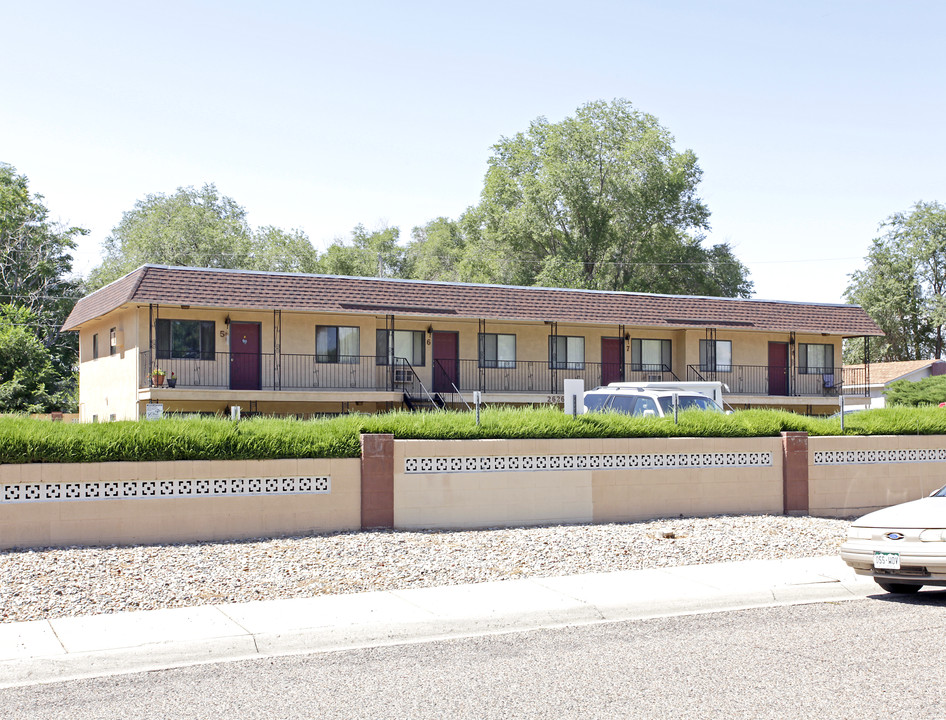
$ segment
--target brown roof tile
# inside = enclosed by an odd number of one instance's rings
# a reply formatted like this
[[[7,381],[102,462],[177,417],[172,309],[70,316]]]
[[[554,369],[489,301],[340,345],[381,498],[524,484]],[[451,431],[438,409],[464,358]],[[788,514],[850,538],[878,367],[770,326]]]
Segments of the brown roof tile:
[[[931,365],[931,375],[943,374],[944,360],[910,360],[908,361],[898,361],[874,363],[869,363],[870,385],[884,385]],[[858,370],[863,370],[864,364],[845,365],[845,369]]]
[[[867,313],[858,306],[631,293],[451,283],[173,267],[148,265],[78,301],[62,329],[71,330],[126,303],[183,304],[200,307],[320,312],[391,314],[405,316],[480,318],[498,320],[526,320],[673,328],[706,327],[816,333],[850,336],[883,335]]]

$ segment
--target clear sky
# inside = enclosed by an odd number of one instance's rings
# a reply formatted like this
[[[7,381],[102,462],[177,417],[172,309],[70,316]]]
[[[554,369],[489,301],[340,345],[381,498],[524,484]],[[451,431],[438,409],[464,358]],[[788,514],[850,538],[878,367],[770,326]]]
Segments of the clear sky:
[[[54,217],[90,229],[76,255],[76,270],[85,275],[100,260],[100,241],[143,196],[211,182],[247,209],[250,224],[303,229],[320,249],[361,223],[372,229],[390,223],[408,240],[411,228],[439,216],[455,218],[478,200],[492,143],[526,129],[538,115],[557,122],[588,101],[623,97],[654,116],[675,136],[677,149],[693,149],[704,172],[700,193],[712,212],[710,242],[728,241],[752,273],[758,298],[840,303],[849,273],[860,268],[881,221],[921,200],[946,202],[946,3],[941,0],[808,0],[783,3],[736,0],[477,2],[199,2],[75,2],[35,0],[0,5],[4,68],[0,109],[0,158],[28,176],[32,191],[43,194]]]

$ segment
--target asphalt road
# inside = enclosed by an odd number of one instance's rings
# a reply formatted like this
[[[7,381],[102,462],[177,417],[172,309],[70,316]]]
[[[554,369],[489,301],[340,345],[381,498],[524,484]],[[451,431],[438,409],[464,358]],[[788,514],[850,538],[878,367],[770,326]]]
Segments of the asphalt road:
[[[634,718],[946,718],[943,670],[946,666],[946,592],[925,591],[914,597],[877,595],[868,599],[600,624],[311,655],[202,665],[161,671],[0,690],[0,717],[84,720],[88,718]]]

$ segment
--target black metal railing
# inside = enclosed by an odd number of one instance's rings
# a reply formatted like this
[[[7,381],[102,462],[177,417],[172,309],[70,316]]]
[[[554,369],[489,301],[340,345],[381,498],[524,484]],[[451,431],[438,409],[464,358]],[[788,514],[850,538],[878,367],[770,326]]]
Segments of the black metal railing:
[[[562,395],[565,379],[582,379],[587,389],[619,380],[631,382],[673,381],[679,379],[666,366],[607,363],[582,363],[554,365],[546,361],[498,361],[491,366],[474,359],[434,360],[431,364],[431,387],[427,389],[415,369],[403,358],[379,359],[374,356],[326,356],[295,354],[211,353],[189,358],[160,358],[152,363],[150,351],[141,353],[139,387],[153,386],[152,372],[158,368],[165,372],[163,385],[172,380],[181,388],[285,390],[334,390],[401,391],[415,396],[426,392],[455,393],[480,392]],[[731,394],[773,396],[827,396],[867,394],[866,371],[862,368],[809,368],[803,373],[794,368],[777,369],[762,365],[717,365],[713,371],[695,364],[687,367],[687,380],[723,381]]]
[[[730,394],[773,396],[826,397],[844,395],[867,394],[866,383],[862,380],[858,383],[856,370],[837,367],[818,368],[810,367],[801,373],[797,368],[783,368],[760,365],[718,365],[713,369],[698,365],[688,365],[687,379],[691,381],[719,381],[726,385]],[[867,376],[861,368],[860,374]]]
[[[141,354],[139,373],[140,387],[149,387],[158,384],[187,388],[283,390],[386,390],[416,393],[421,391],[422,385],[413,367],[404,358],[395,358],[380,365],[376,356],[344,356],[329,358],[317,355],[280,354],[278,366],[273,353],[210,353],[188,358],[158,358],[154,363],[148,350]],[[159,381],[153,375],[158,368],[165,373]]]
[[[678,380],[671,371],[663,366],[640,366],[635,370],[631,370],[632,366],[615,363],[563,363],[555,366],[547,361],[498,361],[488,364],[475,360],[455,360],[435,360],[433,367],[433,389],[442,392],[450,392],[454,385],[460,393],[474,391],[497,393],[515,393],[560,394],[564,392],[564,379],[582,379],[588,388],[621,380],[635,382]]]

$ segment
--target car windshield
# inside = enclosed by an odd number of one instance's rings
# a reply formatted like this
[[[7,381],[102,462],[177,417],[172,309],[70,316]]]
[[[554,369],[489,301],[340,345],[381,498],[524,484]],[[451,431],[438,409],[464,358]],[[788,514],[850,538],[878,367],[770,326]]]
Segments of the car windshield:
[[[678,395],[678,405],[680,410],[685,410],[694,408],[702,410],[707,410],[721,412],[721,408],[711,399],[702,395]],[[659,397],[660,404],[663,410],[664,414],[671,414],[673,409],[672,405],[673,401],[672,396]]]
[[[946,497],[946,486],[942,487],[944,488],[941,488],[937,491],[930,496],[932,497]]]

